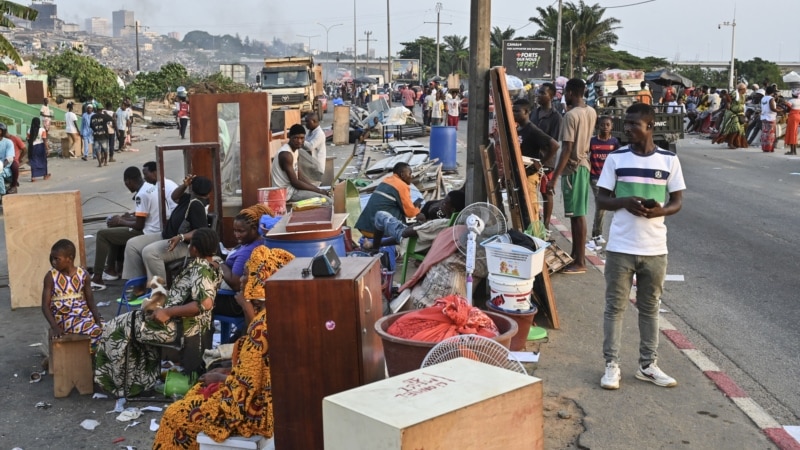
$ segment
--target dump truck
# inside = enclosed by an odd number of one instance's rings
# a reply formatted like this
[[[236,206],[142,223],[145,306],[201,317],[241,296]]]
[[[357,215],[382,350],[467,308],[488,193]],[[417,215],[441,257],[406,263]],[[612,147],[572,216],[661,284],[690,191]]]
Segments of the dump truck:
[[[314,111],[318,112],[319,106],[316,100],[321,83],[321,67],[315,67],[312,56],[306,57],[296,57],[266,58],[258,82],[261,90],[272,94],[272,104],[274,109],[298,109],[303,113]]]

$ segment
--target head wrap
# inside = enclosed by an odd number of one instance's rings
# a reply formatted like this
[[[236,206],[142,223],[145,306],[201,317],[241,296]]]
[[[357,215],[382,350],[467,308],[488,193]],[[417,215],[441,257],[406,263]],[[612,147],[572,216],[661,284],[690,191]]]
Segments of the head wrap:
[[[266,296],[264,286],[264,284],[271,275],[294,259],[294,255],[282,249],[270,249],[264,245],[260,245],[255,248],[247,262],[245,267],[247,275],[247,280],[243,290],[244,297],[249,300],[264,300]]]

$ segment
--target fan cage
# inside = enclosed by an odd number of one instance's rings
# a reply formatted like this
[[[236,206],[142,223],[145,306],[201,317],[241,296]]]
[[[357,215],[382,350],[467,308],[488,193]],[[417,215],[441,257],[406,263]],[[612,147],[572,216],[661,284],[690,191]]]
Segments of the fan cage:
[[[457,358],[462,357],[527,375],[527,372],[521,362],[501,344],[492,339],[477,335],[459,335],[445,339],[433,347],[428,353],[421,364],[421,368],[427,367]]]

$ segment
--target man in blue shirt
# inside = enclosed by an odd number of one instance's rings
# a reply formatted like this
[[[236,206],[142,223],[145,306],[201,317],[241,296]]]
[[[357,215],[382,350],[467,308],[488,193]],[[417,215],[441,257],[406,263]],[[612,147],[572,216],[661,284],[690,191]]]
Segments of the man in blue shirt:
[[[2,160],[0,162],[2,165],[2,175],[3,179],[0,183],[0,195],[6,195],[5,179],[9,179],[10,181],[12,175],[11,166],[13,164],[15,156],[15,151],[13,142],[7,137],[7,127],[4,123],[0,123],[0,156],[2,156]]]

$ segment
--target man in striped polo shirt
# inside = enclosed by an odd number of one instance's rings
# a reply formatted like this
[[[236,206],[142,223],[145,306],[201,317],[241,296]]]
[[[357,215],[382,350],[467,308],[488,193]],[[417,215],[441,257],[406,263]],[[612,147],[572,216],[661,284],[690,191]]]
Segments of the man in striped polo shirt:
[[[676,154],[660,148],[653,142],[654,110],[649,104],[637,103],[627,109],[624,121],[624,130],[630,144],[609,154],[598,181],[598,207],[614,212],[606,249],[607,255],[604,275],[606,280],[603,351],[606,364],[605,373],[601,380],[601,387],[605,389],[618,389],[620,379],[619,356],[623,314],[627,306],[634,276],[637,280],[636,305],[639,312],[640,351],[639,364],[635,377],[665,387],[675,386],[677,382],[658,368],[657,361],[659,306],[667,265],[667,232],[664,217],[679,212],[682,204],[682,192],[686,189],[680,163]]]

